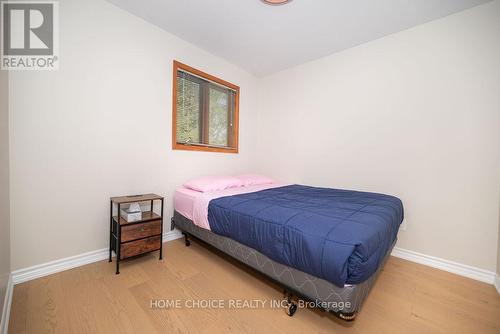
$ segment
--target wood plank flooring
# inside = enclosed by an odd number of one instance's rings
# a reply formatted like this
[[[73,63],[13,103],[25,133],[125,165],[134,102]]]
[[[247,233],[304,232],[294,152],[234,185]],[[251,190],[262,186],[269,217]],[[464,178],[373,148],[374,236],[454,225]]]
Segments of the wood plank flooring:
[[[114,264],[103,261],[28,282],[15,286],[9,329],[10,334],[29,333],[265,333],[500,333],[500,297],[493,286],[396,258],[391,257],[387,263],[355,322],[345,323],[319,310],[299,309],[294,317],[290,318],[280,309],[267,307],[255,309],[150,308],[152,299],[161,301],[180,299],[183,304],[191,300],[225,300],[227,304],[230,299],[260,300],[282,300],[282,290],[259,275],[197,241],[193,241],[188,249],[180,239],[164,244],[164,261],[158,261],[156,252],[133,260],[122,262],[120,275],[114,276]]]

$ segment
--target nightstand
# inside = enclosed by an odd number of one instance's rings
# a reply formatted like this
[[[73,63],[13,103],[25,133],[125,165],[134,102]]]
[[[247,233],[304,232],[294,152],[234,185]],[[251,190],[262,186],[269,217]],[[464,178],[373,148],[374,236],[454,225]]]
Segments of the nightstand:
[[[112,252],[114,251],[116,255],[116,274],[119,274],[119,269],[120,261],[129,258],[139,255],[159,250],[159,259],[162,259],[163,210],[164,202],[164,198],[155,194],[146,194],[144,195],[139,195],[116,197],[110,198],[110,235],[109,262],[112,262]],[[142,219],[134,222],[129,222],[121,216],[121,210],[126,204],[146,202],[150,205],[150,210],[142,213]],[[154,213],[154,205],[155,201],[161,201],[160,214]]]

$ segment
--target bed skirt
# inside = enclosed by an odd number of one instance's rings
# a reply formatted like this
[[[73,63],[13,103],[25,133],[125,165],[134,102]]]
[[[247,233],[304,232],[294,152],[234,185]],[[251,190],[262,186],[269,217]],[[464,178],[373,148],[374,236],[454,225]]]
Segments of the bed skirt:
[[[339,287],[327,281],[274,261],[257,251],[229,238],[215,234],[209,230],[199,227],[190,220],[174,210],[174,216],[172,220],[172,226],[209,244],[239,261],[247,265],[282,285],[289,291],[294,293],[300,298],[313,302],[317,307],[333,313],[343,320],[353,320],[367,297],[392,249],[386,254],[382,264],[372,276],[361,284]]]

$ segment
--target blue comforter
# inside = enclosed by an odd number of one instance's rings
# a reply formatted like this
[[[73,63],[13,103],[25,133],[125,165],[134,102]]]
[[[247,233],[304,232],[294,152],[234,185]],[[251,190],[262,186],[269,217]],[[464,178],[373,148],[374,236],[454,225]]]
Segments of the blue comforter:
[[[378,268],[397,237],[397,233],[403,218],[403,203],[396,197],[381,194],[295,185],[292,185],[250,193],[219,198],[209,201],[208,218],[211,230],[215,233],[235,240],[264,254],[273,260],[331,282],[341,287],[345,284],[358,284],[369,278]]]

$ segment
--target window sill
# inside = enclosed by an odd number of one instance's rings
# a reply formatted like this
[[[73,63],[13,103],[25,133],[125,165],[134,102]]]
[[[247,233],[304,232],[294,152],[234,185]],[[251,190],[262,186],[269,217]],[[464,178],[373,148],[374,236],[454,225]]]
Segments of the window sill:
[[[193,145],[178,143],[174,143],[172,148],[175,150],[197,151],[208,152],[230,153],[237,154],[238,152],[238,148],[224,147],[213,146],[203,145]]]

